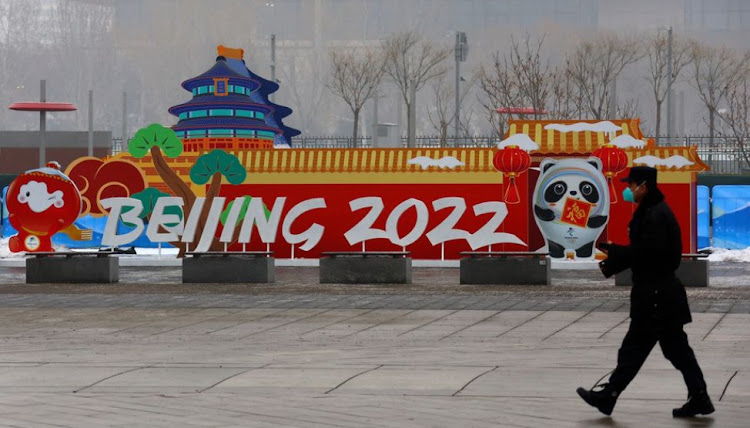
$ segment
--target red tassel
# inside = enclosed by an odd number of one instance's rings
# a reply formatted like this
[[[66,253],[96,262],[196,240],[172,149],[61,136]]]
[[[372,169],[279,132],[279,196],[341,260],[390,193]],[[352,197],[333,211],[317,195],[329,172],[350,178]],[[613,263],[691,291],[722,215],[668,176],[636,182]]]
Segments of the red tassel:
[[[519,193],[514,177],[510,177],[510,181],[506,190],[504,201],[508,204],[516,204],[520,203],[520,197]]]
[[[611,176],[607,178],[609,182],[610,199],[611,199],[610,203],[613,204],[617,203],[618,201],[616,190]]]

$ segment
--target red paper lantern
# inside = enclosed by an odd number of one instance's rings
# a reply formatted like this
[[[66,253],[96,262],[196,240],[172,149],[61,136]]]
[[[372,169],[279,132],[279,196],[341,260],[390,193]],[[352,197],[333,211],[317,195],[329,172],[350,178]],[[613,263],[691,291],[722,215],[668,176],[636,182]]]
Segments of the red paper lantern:
[[[613,181],[613,177],[626,168],[628,163],[627,155],[625,151],[615,146],[606,145],[593,152],[593,156],[597,157],[602,160],[603,170],[609,185],[611,203],[617,203],[618,201],[617,194],[614,187]]]
[[[511,204],[518,204],[520,201],[520,197],[515,180],[516,177],[530,168],[531,160],[529,153],[521,149],[517,146],[509,146],[498,151],[493,158],[493,164],[496,169],[504,174],[509,180],[509,184],[506,189],[505,198],[505,202]]]

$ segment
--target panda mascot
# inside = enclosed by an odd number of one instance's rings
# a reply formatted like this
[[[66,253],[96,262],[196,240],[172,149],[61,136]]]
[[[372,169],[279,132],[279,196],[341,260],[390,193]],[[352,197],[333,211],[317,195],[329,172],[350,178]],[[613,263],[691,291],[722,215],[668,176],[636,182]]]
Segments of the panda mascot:
[[[610,206],[608,185],[602,171],[602,164],[600,159],[596,157],[589,158],[545,159],[540,164],[540,174],[533,195],[533,207],[535,220],[546,241],[551,258],[565,258],[567,252],[574,251],[577,259],[594,258],[594,246],[608,220]]]

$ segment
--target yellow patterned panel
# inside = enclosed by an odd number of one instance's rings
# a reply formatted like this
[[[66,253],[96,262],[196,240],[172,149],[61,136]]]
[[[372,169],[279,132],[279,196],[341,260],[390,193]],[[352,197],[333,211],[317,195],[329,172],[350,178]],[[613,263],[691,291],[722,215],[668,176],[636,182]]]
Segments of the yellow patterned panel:
[[[543,151],[551,151],[555,145],[555,131],[551,130],[546,130],[547,140],[547,146],[545,150]]]
[[[251,170],[255,168],[255,164],[257,159],[260,155],[260,153],[258,152],[248,152],[248,155],[246,159],[246,165],[249,170]]]

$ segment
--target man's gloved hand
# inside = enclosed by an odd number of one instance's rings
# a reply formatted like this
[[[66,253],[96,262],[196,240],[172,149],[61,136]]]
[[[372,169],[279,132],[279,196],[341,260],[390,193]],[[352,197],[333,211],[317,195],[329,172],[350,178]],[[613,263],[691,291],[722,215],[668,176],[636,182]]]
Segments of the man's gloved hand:
[[[614,273],[609,263],[608,264],[608,259],[606,259],[599,262],[599,266],[600,270],[602,273],[606,278],[610,278]]]

